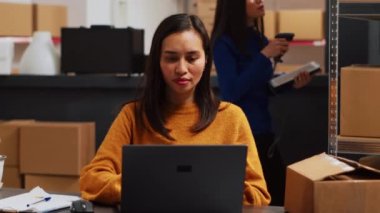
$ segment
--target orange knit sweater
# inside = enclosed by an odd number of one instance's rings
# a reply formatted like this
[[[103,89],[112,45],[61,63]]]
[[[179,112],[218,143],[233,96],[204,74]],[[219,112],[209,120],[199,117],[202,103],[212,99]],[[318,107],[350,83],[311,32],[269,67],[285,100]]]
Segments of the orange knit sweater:
[[[173,141],[169,140],[159,134],[144,130],[142,133],[136,126],[134,112],[135,103],[130,103],[125,106],[114,121],[98,151],[91,163],[83,168],[80,177],[80,184],[81,196],[85,199],[95,201],[106,204],[116,204],[120,202],[121,196],[121,172],[122,146],[126,144],[230,144],[246,144],[248,148],[244,195],[244,205],[268,205],[270,200],[270,196],[267,189],[257,151],[251,131],[247,120],[244,114],[240,108],[230,103],[222,102],[219,108],[216,118],[206,129],[199,133],[194,134],[189,129],[195,123],[198,116],[198,110],[195,104],[186,105],[179,108],[167,107],[173,113],[167,118],[166,127],[171,129],[170,134],[177,140]]]

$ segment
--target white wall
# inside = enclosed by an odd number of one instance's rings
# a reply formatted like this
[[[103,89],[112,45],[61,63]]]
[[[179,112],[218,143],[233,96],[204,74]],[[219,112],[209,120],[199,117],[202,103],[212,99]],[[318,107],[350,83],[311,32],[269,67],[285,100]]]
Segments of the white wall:
[[[65,3],[68,8],[68,26],[73,27],[86,26],[86,20],[87,14],[85,10],[83,8],[87,7],[86,6],[86,1],[84,0],[64,0]]]
[[[112,12],[111,8],[112,2],[114,0],[87,0],[86,10],[87,14],[86,21],[86,26],[88,27],[92,25],[112,25],[112,19],[111,12]]]
[[[183,11],[182,6],[179,1],[175,0],[126,0],[126,10],[125,17],[126,19],[125,24],[132,27],[137,28],[141,28],[145,30],[144,44],[145,48],[144,53],[149,53],[151,43],[154,32],[161,21],[166,17],[173,14],[178,13]]]

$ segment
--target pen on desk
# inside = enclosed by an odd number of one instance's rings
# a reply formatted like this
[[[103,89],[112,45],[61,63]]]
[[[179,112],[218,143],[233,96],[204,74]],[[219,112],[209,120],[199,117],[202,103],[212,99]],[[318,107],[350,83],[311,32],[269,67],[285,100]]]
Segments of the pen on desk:
[[[50,200],[52,198],[50,197],[44,197],[46,198],[42,198],[42,199],[37,201],[33,203],[27,204],[27,207],[31,207],[29,206],[42,202],[46,202]]]

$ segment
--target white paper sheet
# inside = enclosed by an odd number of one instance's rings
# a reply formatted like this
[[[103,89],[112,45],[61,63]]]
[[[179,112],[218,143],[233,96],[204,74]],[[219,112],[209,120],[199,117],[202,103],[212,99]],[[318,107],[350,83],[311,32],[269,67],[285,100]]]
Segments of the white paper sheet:
[[[50,194],[46,193],[43,189],[37,186],[29,192],[10,197],[6,198],[0,200],[0,211],[35,212],[46,212],[58,209],[70,207],[72,202],[81,198],[77,196],[62,195],[54,194]],[[47,201],[37,202],[42,200],[47,197],[51,198]],[[29,208],[28,206],[29,203]]]

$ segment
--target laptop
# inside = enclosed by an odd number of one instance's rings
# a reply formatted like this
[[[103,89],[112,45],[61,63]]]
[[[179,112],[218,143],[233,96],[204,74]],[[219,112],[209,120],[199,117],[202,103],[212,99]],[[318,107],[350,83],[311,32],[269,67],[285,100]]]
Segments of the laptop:
[[[242,212],[243,194],[247,151],[247,147],[243,145],[128,145],[123,146],[122,171],[122,185],[121,212],[126,212],[130,213],[139,212],[223,212],[229,213]]]

